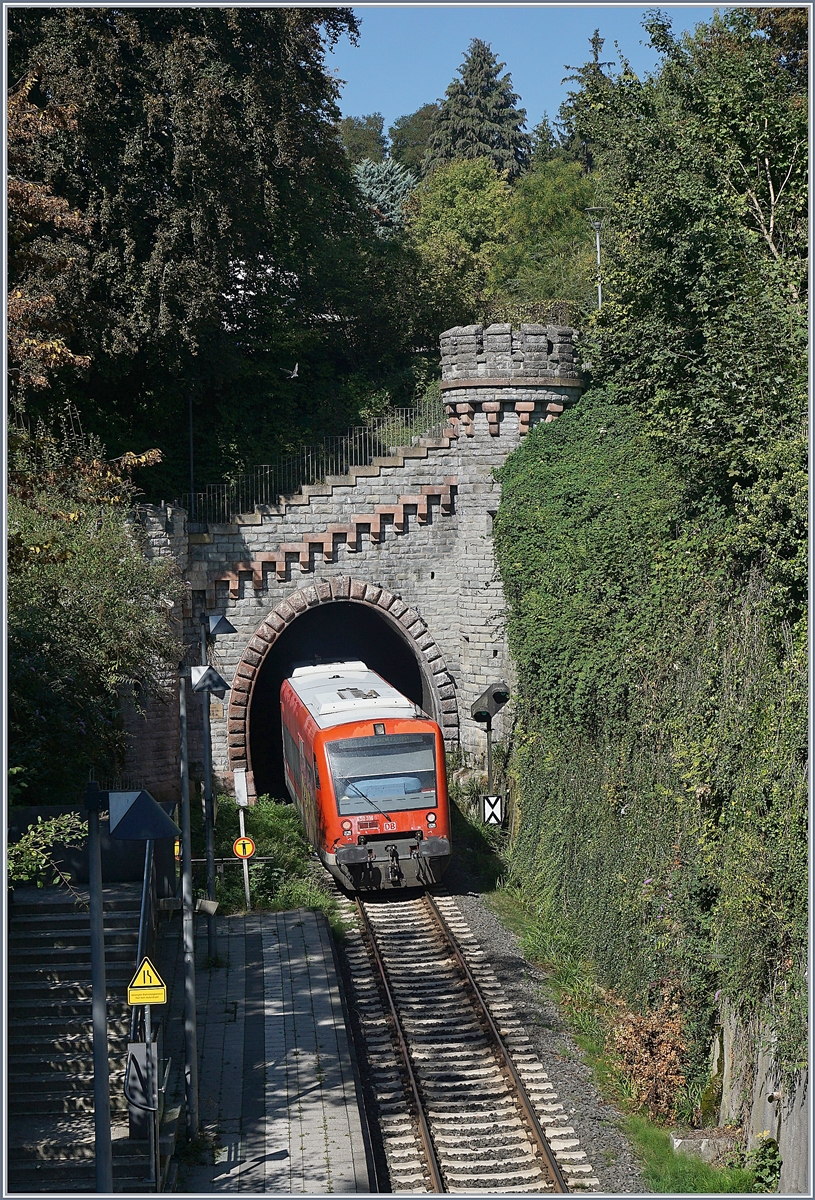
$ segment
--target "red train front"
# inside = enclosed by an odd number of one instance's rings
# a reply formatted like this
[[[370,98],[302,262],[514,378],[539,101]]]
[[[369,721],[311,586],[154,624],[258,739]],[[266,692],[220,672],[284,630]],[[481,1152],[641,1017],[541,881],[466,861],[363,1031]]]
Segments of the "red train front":
[[[440,879],[450,860],[450,829],[443,739],[437,724],[361,661],[298,667],[281,687],[281,704],[285,777],[289,793],[300,811],[308,837],[327,869],[348,890],[376,890],[430,885]]]

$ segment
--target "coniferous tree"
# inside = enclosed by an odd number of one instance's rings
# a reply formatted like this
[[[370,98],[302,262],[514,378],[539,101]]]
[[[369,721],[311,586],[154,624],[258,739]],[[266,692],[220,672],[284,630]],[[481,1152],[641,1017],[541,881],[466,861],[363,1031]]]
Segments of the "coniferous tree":
[[[528,165],[530,138],[524,131],[526,111],[515,107],[520,97],[511,90],[511,75],[499,75],[505,64],[498,62],[489,45],[479,39],[473,39],[458,73],[461,77],[449,85],[435,121],[425,162],[426,170],[459,159],[486,158],[501,172],[511,178],[516,176]]]
[[[379,236],[387,238],[404,226],[404,205],[418,182],[411,172],[392,159],[379,162],[364,158],[354,169],[354,176],[358,186],[369,207],[376,223],[376,231]]]

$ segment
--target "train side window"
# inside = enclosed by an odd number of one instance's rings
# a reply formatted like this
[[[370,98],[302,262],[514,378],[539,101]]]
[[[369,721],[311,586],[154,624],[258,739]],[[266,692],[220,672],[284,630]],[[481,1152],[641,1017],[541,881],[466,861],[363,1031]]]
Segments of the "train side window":
[[[319,790],[321,786],[318,765],[316,755],[314,755],[313,760],[313,765],[315,785],[317,790]]]

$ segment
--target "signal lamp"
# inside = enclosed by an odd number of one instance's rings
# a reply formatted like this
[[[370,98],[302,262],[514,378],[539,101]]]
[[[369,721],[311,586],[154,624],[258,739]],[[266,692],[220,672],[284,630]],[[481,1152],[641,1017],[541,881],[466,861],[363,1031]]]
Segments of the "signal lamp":
[[[384,723],[375,723],[373,727],[374,731],[374,735],[379,736],[385,736],[385,727]]]
[[[349,820],[344,820],[342,823],[342,829],[347,832],[352,829],[352,822]]]
[[[435,825],[436,821],[436,817],[435,813],[431,812],[426,815],[426,821],[429,826]]]

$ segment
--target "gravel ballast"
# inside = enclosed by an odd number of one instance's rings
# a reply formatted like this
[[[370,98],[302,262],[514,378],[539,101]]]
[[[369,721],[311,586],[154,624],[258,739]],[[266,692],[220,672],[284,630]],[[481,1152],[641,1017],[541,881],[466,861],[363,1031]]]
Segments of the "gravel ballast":
[[[454,862],[444,878],[444,885],[454,899],[514,1006],[555,1089],[600,1184],[601,1194],[641,1194],[651,1192],[643,1180],[637,1160],[621,1129],[622,1115],[618,1109],[604,1100],[593,1082],[591,1071],[561,1018],[556,1004],[546,993],[543,972],[525,958],[517,937],[503,925],[478,892],[472,891],[462,879],[465,872]]]

